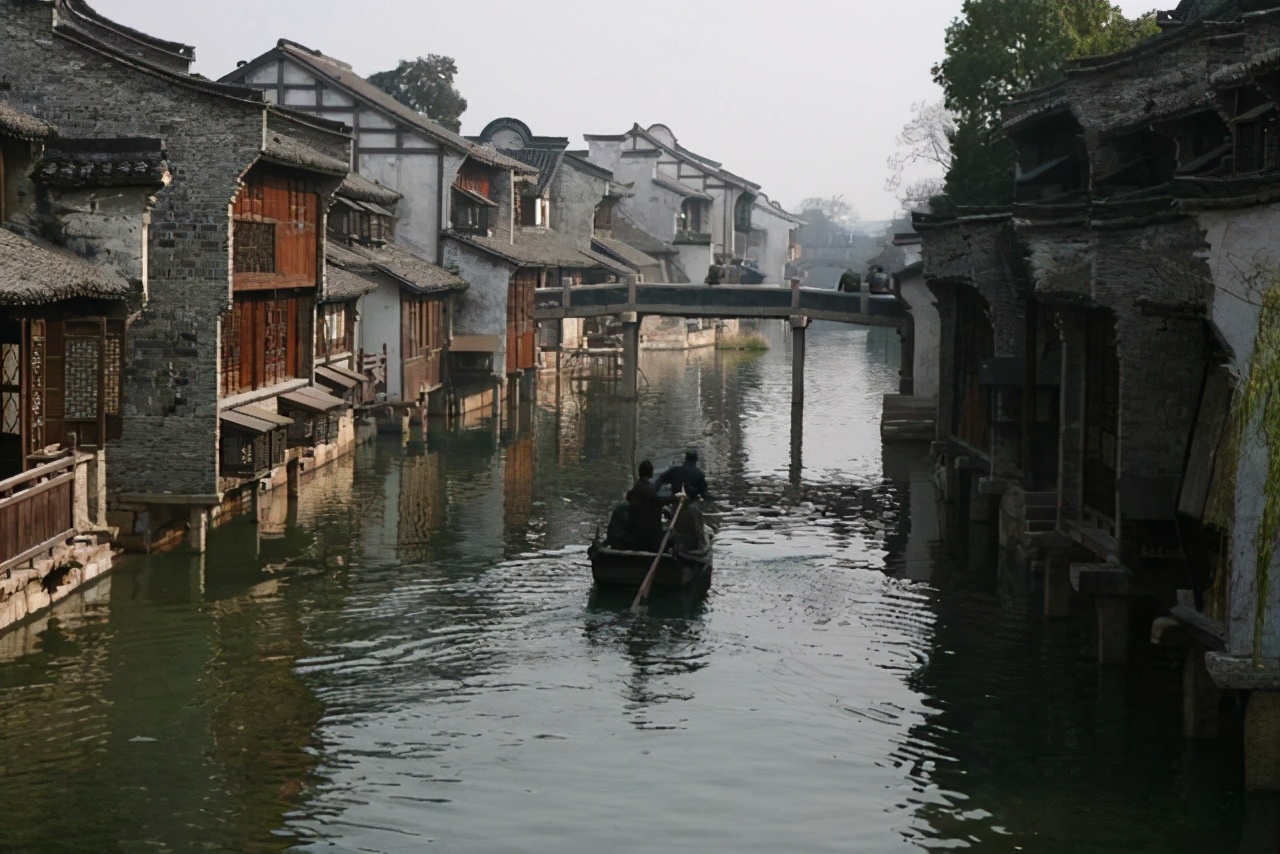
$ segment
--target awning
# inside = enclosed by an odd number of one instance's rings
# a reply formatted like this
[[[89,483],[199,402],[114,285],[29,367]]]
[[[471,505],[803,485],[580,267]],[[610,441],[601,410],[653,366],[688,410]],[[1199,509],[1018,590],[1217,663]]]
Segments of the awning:
[[[449,351],[454,352],[471,352],[494,353],[501,349],[500,336],[496,335],[482,335],[455,335],[449,343]]]
[[[351,371],[340,372],[333,368],[325,366],[318,366],[315,371],[317,380],[334,389],[348,390],[360,384],[362,380],[358,375],[353,376]]]
[[[233,427],[256,434],[262,434],[278,428],[287,426],[293,423],[293,419],[281,415],[266,408],[254,405],[247,405],[224,411],[220,415],[220,420]]]
[[[281,394],[278,399],[289,405],[309,412],[320,413],[345,406],[345,402],[340,398],[328,394],[313,387],[305,387],[287,393]]]
[[[484,196],[481,194],[460,186],[455,185],[452,189],[467,198],[482,205],[493,207],[498,207],[497,203]]]
[[[256,435],[265,433],[275,429],[276,425],[268,421],[233,410],[228,410],[220,413],[220,419],[224,424]]]
[[[282,415],[273,410],[263,406],[250,404],[236,408],[238,412],[266,421],[270,422],[277,426],[288,426],[293,423],[293,419]]]

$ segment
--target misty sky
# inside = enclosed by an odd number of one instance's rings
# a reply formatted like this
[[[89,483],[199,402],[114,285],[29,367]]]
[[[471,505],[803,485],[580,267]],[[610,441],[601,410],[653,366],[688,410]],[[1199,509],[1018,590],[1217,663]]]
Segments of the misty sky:
[[[436,52],[454,57],[460,70],[455,84],[470,103],[462,118],[464,133],[475,134],[492,118],[510,114],[526,122],[535,134],[567,136],[580,148],[583,133],[622,133],[634,124],[668,123],[682,145],[763,186],[764,192],[790,210],[807,196],[843,195],[865,219],[888,219],[899,205],[885,189],[886,163],[913,101],[941,99],[929,69],[943,56],[945,27],[960,11],[961,0],[600,0],[589,2],[554,0],[435,2],[423,0],[89,0],[102,15],[154,35],[196,46],[196,72],[215,79],[270,48],[279,37],[289,38],[349,63],[363,75],[395,66],[398,60]],[[1118,2],[1129,18],[1153,7],[1153,0]]]

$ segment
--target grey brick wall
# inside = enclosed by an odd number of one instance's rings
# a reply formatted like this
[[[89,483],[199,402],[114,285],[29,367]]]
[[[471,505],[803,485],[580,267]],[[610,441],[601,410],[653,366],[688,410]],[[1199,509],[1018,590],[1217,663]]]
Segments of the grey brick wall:
[[[149,215],[147,303],[128,330],[123,438],[108,446],[109,486],[113,499],[123,493],[210,494],[217,488],[218,319],[230,302],[229,214],[241,174],[256,160],[261,142],[262,107],[205,93],[121,62],[53,33],[53,5],[1,1],[0,6],[0,78],[9,83],[8,100],[57,125],[62,136],[75,138],[156,137],[164,140],[173,177],[169,185],[157,193]]]

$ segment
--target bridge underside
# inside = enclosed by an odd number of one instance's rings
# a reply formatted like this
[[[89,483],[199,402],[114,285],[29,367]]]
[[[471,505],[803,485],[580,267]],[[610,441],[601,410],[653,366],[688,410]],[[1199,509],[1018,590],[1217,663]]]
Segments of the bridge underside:
[[[540,289],[535,292],[534,320],[550,320],[632,314],[639,316],[662,315],[679,317],[740,319],[747,318],[801,318],[876,326],[901,326],[908,316],[905,304],[895,295],[875,295],[837,292],[830,290],[760,286],[673,284],[586,285],[569,289]]]

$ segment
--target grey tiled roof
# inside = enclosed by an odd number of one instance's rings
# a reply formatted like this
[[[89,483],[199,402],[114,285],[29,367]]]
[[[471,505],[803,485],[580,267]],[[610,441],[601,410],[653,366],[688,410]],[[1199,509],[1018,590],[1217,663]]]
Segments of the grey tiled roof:
[[[335,175],[345,175],[350,171],[347,163],[322,153],[297,140],[277,132],[268,134],[266,146],[263,151],[263,159],[277,164]]]
[[[129,295],[131,286],[120,274],[109,268],[94,266],[68,250],[32,241],[0,227],[0,304],[9,305],[44,304],[77,297],[121,299]]]
[[[674,248],[649,234],[628,220],[620,212],[615,212],[612,231],[614,238],[622,241],[652,256],[670,255],[676,252]]]
[[[511,242],[500,239],[449,231],[447,236],[463,244],[468,245],[521,267],[558,267],[574,269],[587,269],[598,266],[624,273],[628,271],[618,269],[616,262],[602,257],[595,253],[579,250],[551,231],[539,229],[519,229]]]
[[[615,258],[633,270],[639,270],[646,267],[661,266],[661,261],[624,242],[616,239],[596,236],[593,240],[593,248],[602,253]]]
[[[395,190],[363,177],[355,172],[350,172],[346,177],[336,193],[340,196],[347,198],[370,202],[389,207],[393,206],[402,198],[402,194]]]
[[[578,152],[566,151],[564,162],[579,170],[613,182],[614,178],[611,171],[589,161],[586,152]]]
[[[0,100],[0,133],[23,139],[32,140],[46,137],[56,132],[55,126],[49,123],[34,117],[3,100]]]
[[[538,177],[532,191],[533,195],[542,196],[561,163],[564,151],[546,148],[528,148],[518,150],[505,150],[504,153],[537,171]]]
[[[392,243],[378,248],[343,245],[332,241],[326,248],[326,260],[330,273],[329,301],[353,298],[376,287],[377,281],[369,278],[379,275],[389,276],[401,287],[418,294],[442,293],[465,290],[468,284],[458,275],[418,257],[402,247]],[[352,296],[342,297],[335,295],[333,273],[335,267],[345,274],[337,285]],[[370,284],[364,291],[357,291],[364,285],[351,280],[352,276],[364,278]]]
[[[658,185],[687,198],[696,198],[710,201],[712,196],[688,186],[668,176],[660,173],[653,178],[653,182]]]

